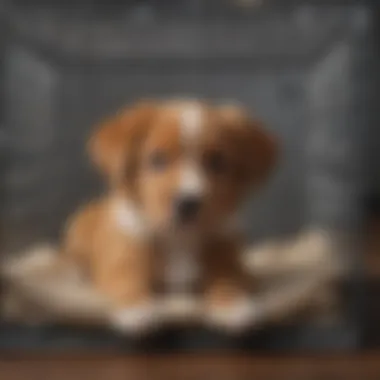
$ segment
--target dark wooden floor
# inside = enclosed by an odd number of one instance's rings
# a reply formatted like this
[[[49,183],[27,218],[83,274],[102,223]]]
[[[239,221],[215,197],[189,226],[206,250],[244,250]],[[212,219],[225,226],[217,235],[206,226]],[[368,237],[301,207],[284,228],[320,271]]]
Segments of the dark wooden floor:
[[[275,379],[288,380],[380,380],[380,354],[370,353],[341,357],[271,357],[259,358],[226,356],[222,357],[212,356],[182,357],[126,358],[121,357],[107,358],[94,357],[90,358],[42,358],[11,360],[0,360],[0,378],[6,380],[44,379],[71,380],[134,380],[173,379],[244,380]]]

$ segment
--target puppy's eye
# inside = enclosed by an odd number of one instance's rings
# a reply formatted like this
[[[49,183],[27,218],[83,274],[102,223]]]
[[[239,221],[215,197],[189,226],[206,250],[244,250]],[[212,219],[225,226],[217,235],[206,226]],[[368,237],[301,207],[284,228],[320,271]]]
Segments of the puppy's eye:
[[[225,158],[221,152],[220,152],[214,151],[216,152],[210,152],[204,156],[204,165],[207,171],[217,174],[223,173],[226,169],[226,162]]]
[[[169,162],[168,158],[164,153],[160,151],[156,151],[151,154],[148,161],[149,165],[152,169],[157,171],[162,170],[166,168]]]

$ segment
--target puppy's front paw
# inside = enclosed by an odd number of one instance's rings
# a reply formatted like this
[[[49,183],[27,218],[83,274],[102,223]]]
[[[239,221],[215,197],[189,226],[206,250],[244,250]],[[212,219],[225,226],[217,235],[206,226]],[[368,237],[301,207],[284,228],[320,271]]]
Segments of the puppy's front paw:
[[[118,310],[112,314],[111,319],[111,326],[117,331],[124,334],[136,336],[137,335],[142,335],[150,331],[157,326],[159,317],[158,319],[157,307],[155,303],[151,302],[140,304],[135,306],[127,307]]]
[[[223,330],[228,333],[239,333],[254,325],[259,315],[260,309],[258,303],[254,300],[247,297],[245,298],[241,298],[233,302],[230,302],[225,305],[216,305],[210,306],[206,309],[205,316],[206,323],[211,327]]]
[[[174,323],[179,323],[188,322],[196,320],[199,316],[200,310],[200,303],[198,298],[190,295],[174,295],[166,297],[162,302],[162,316],[165,320],[165,322]]]

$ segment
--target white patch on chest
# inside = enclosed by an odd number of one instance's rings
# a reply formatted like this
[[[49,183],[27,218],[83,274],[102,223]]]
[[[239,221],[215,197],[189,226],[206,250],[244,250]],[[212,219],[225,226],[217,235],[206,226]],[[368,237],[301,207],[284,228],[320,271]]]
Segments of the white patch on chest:
[[[175,239],[175,242],[172,241],[165,253],[165,266],[164,277],[167,288],[167,291],[175,293],[185,293],[189,292],[199,279],[201,270],[199,261],[197,244],[194,242],[187,244],[182,244],[180,239]]]
[[[140,212],[135,205],[131,202],[127,200],[118,198],[119,199],[115,199],[112,205],[112,215],[116,220],[117,225],[126,233],[138,238],[145,238],[147,231],[146,224],[143,219]]]

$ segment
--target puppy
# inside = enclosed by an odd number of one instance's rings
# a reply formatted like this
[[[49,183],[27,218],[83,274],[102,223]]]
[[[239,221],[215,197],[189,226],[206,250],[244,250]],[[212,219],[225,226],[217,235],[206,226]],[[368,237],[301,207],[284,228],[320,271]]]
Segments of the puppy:
[[[203,315],[206,322],[220,328],[234,330],[248,324],[255,310],[249,299],[248,285],[239,260],[243,242],[236,217],[240,204],[252,190],[262,185],[275,166],[277,154],[277,145],[273,137],[254,119],[238,106],[217,105],[191,100],[144,101],[124,110],[98,127],[89,142],[90,156],[107,181],[110,189],[108,195],[84,207],[69,221],[63,249],[64,255],[82,268],[99,291],[111,299],[114,305],[113,322],[115,327],[128,332],[144,331],[157,317],[156,292],[173,295],[196,293],[201,294]]]

